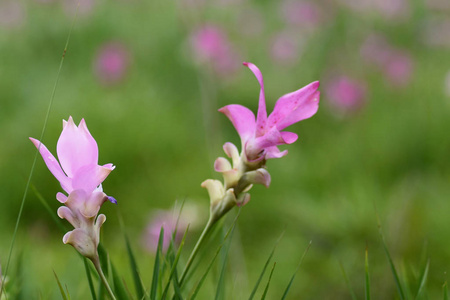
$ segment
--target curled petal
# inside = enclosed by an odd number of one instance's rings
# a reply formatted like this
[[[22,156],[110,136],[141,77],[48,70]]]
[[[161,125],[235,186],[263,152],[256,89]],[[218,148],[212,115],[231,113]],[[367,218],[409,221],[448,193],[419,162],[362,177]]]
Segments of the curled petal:
[[[88,165],[79,169],[76,173],[73,179],[72,184],[74,189],[82,189],[89,193],[93,192],[106,178],[114,168],[112,167],[108,167],[96,165]]]
[[[250,194],[246,193],[244,193],[240,195],[236,202],[236,205],[239,207],[246,205],[250,200],[251,197]]]
[[[97,215],[99,211],[102,204],[108,199],[106,195],[102,192],[95,192],[90,195],[89,199],[85,202],[84,209],[80,212],[87,218],[91,218]]]
[[[240,158],[239,156],[239,152],[237,148],[233,143],[228,142],[224,144],[223,148],[226,155],[232,159],[233,165],[235,168],[239,163]]]
[[[254,171],[246,172],[243,177],[242,180],[244,180],[248,183],[255,184],[261,184],[265,186],[267,189],[269,186],[271,181],[271,177],[269,173],[266,169],[262,168],[260,168]]]
[[[96,223],[95,221],[95,226],[97,230],[98,233],[100,229],[100,228],[106,220],[106,216],[104,214],[100,214],[97,218]]]
[[[220,109],[219,108],[219,112],[223,113],[229,118],[239,135],[243,144],[249,139],[253,136],[255,128],[255,117],[252,111],[245,107],[240,105],[232,104],[233,105],[228,105]]]
[[[69,195],[65,203],[65,205],[71,209],[72,211],[76,211],[84,209],[85,203],[89,200],[89,196],[85,191],[81,189],[77,189],[77,190],[72,191]]]
[[[224,197],[225,191],[223,185],[220,181],[216,180],[208,179],[203,182],[202,181],[201,187],[206,188],[208,192],[210,199],[210,203],[215,203],[219,201]]]
[[[291,125],[304,119],[310,118],[312,116],[317,112],[319,102],[320,94],[317,90],[320,82],[316,81],[294,92],[285,95],[279,98],[275,105],[273,112],[270,115],[268,119],[268,127],[276,126],[279,131]]]
[[[214,164],[214,168],[216,172],[224,172],[228,171],[232,169],[232,167],[230,163],[226,158],[220,157],[216,159]]]
[[[245,149],[248,157],[250,158],[258,155],[265,149],[269,147],[285,144],[286,144],[286,142],[283,138],[282,134],[278,131],[276,127],[272,127],[264,136],[256,138],[252,143],[247,144],[246,149]]]
[[[44,144],[40,143],[40,141],[30,137],[30,139],[39,151],[45,163],[50,171],[60,183],[62,187],[67,193],[71,192],[72,188],[70,180],[64,173],[55,157],[49,151]]]
[[[83,118],[78,127],[74,123],[72,117],[69,117],[69,120],[63,126],[63,130],[57,144],[57,152],[61,165],[68,177],[73,177],[81,167],[88,165],[98,165],[98,147],[96,142],[88,130]]]
[[[62,193],[58,192],[56,195],[56,198],[59,202],[64,203],[67,201],[68,197]]]
[[[298,135],[294,133],[290,132],[281,132],[282,139],[283,139],[285,144],[291,144],[295,142],[298,138]]]
[[[80,227],[80,221],[75,217],[70,209],[71,208],[69,208],[65,206],[62,206],[58,208],[57,212],[58,216],[62,219],[66,219],[71,225],[75,227],[75,228]]]
[[[266,153],[265,158],[267,159],[280,158],[288,154],[288,150],[281,151],[275,146],[267,148],[266,149]]]
[[[236,185],[239,180],[239,173],[237,169],[230,169],[230,170],[223,172],[222,173],[224,180],[225,187],[230,187]]]
[[[256,121],[256,127],[255,136],[258,137],[263,135],[265,131],[266,127],[267,119],[267,115],[265,99],[265,95],[263,77],[261,72],[258,67],[251,63],[245,62],[243,64],[249,68],[254,74],[258,81],[260,85],[260,91],[258,111]]]
[[[79,253],[88,258],[95,258],[97,251],[97,243],[95,240],[95,238],[82,228],[78,228],[65,234],[62,241],[66,244],[71,244]]]

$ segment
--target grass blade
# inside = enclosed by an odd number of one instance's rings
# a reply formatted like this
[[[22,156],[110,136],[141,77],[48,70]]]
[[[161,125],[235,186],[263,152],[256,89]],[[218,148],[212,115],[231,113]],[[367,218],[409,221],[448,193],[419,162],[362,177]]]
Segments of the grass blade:
[[[68,300],[68,298],[65,292],[57,275],[55,271],[53,270],[54,275],[56,279],[57,283],[59,287],[60,292],[63,299],[64,300]]]
[[[268,258],[258,279],[250,295],[249,300],[253,299],[254,295],[255,295],[259,285],[272,258],[275,252],[275,250],[279,242],[284,234],[284,231],[276,242],[273,249]]]
[[[368,252],[368,248],[366,245],[365,256],[365,298],[366,300],[370,300],[370,282],[369,271]]]
[[[448,300],[449,299],[448,296],[448,288],[447,281],[445,281],[445,283],[443,285],[443,298],[444,300]]]
[[[137,294],[137,298],[140,299],[144,297],[145,295],[144,287],[143,287],[138,268],[135,257],[132,250],[128,237],[124,232],[124,236],[128,255],[131,269],[134,281],[135,289]]]
[[[396,285],[400,300],[405,300],[405,298],[402,286],[396,269],[388,249],[382,229],[380,220],[377,212],[375,209],[375,212],[377,219],[379,234],[381,238],[383,246],[383,248],[388,260]]]
[[[39,139],[40,143],[38,147],[35,152],[35,154],[25,188],[21,202],[18,215],[16,221],[15,227],[10,247],[7,261],[4,273],[4,278],[7,276],[15,242],[19,225],[23,211],[25,203],[26,198],[29,188],[39,152],[46,128],[55,95],[61,72],[64,60],[68,47],[70,39],[71,34],[74,27],[78,12],[78,6],[68,34],[62,56],[60,62],[55,82],[50,99],[47,109],[43,127]],[[0,300],[4,289],[4,279],[1,279],[0,288]]]
[[[117,299],[120,300],[126,300],[131,299],[127,293],[127,292],[124,286],[123,282],[119,276],[113,264],[111,262],[111,269],[112,277],[114,285],[114,295],[115,293]]]
[[[158,243],[154,265],[153,275],[151,288],[150,297],[151,300],[156,300],[156,296],[158,284],[160,268],[160,255],[162,252],[162,247],[164,240],[164,229],[165,228],[161,227]]]
[[[419,299],[419,298],[422,294],[424,290],[428,276],[430,261],[431,260],[428,260],[422,275],[421,277],[420,284],[417,294],[415,298],[415,299]]]
[[[235,226],[239,216],[240,216],[240,208],[239,210],[232,224],[232,225],[227,232],[221,244],[218,248],[209,265],[198,283],[195,289],[190,298],[190,300],[194,300],[198,293],[210,270],[211,270],[215,260],[220,252],[225,243],[228,238],[229,237],[231,241],[232,234],[233,236]]]
[[[356,294],[354,292],[351,286],[350,281],[346,273],[342,263],[340,260],[339,263],[342,273],[344,277],[344,279],[349,290],[350,294],[352,300],[357,300]]]
[[[286,298],[291,286],[298,271],[300,267],[303,260],[311,246],[312,242],[313,241],[310,241],[299,262],[296,269],[289,282],[288,286],[287,286],[283,295],[281,299],[283,300]]]
[[[91,294],[93,300],[97,300],[97,299],[94,286],[93,283],[91,273],[89,268],[87,259],[85,258],[83,258],[83,260],[85,267],[87,277],[90,290]]]
[[[222,261],[220,274],[219,279],[217,286],[215,300],[224,299],[225,297],[225,290],[223,287],[225,283],[225,275],[227,260],[228,255],[231,244],[231,239],[230,239],[227,246],[221,250],[222,256]],[[224,240],[224,235],[223,238]]]
[[[270,283],[272,277],[276,264],[276,262],[275,262],[271,270],[268,281],[264,290],[263,294],[261,298],[261,300],[264,300],[266,297]]]
[[[166,299],[167,295],[170,285],[175,273],[176,269],[181,253],[181,251],[184,245],[188,230],[189,230],[189,225],[188,225],[185,231],[184,235],[177,252],[175,259],[172,264],[172,266],[168,280],[162,296],[162,299]],[[175,287],[179,287],[178,282],[178,278],[177,280],[177,284],[176,282]]]

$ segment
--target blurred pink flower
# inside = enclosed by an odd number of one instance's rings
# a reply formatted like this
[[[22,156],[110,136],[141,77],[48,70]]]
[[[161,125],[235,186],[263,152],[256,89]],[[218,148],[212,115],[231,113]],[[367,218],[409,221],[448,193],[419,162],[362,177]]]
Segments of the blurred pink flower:
[[[76,11],[78,6],[78,16],[86,16],[90,15],[93,11],[94,10],[95,2],[94,0],[64,0],[63,3],[63,9],[66,14],[71,17],[75,16]]]
[[[202,64],[210,64],[213,69],[217,74],[224,75],[228,75],[236,71],[238,65],[237,62],[237,55],[230,42],[226,33],[218,27],[213,25],[204,25],[192,33],[190,39],[191,46],[197,61]]]
[[[347,113],[356,111],[362,107],[366,101],[366,93],[367,91],[365,83],[358,80],[353,79],[346,76],[336,76],[327,81],[325,87],[326,98],[327,98],[332,107],[338,111],[338,113]]]
[[[281,32],[274,36],[271,41],[270,53],[273,60],[277,63],[288,65],[292,64],[298,61],[300,54],[301,50],[299,44],[299,40],[289,34],[285,32]]]
[[[311,117],[317,112],[319,103],[320,93],[318,90],[319,84],[318,80],[294,92],[285,95],[278,99],[275,105],[273,112],[267,117],[263,78],[259,69],[253,63],[244,63],[255,75],[260,85],[259,105],[256,120],[253,112],[244,106],[233,104],[224,107],[218,110],[225,114],[230,120],[239,134],[241,139],[243,153],[245,153],[246,159],[251,162],[257,162],[272,158],[278,158],[287,154],[287,151],[280,152],[277,146],[285,144],[290,144],[296,141],[298,137],[296,133],[281,131],[291,125],[300,121]]]
[[[174,209],[168,210],[158,210],[153,213],[143,235],[142,240],[144,248],[151,253],[156,253],[161,227],[165,228],[164,229],[163,243],[162,248],[163,252],[167,251],[173,234],[177,227],[177,232],[174,238],[174,243],[179,243],[183,236],[189,224],[191,230],[199,225],[199,217],[198,208],[195,206],[186,204],[183,208],[183,210],[178,219],[178,214],[174,213]]]
[[[7,1],[0,1],[0,27],[8,28],[10,29],[19,27],[23,25],[25,21],[26,12],[21,2],[17,1],[5,0]]]
[[[410,15],[410,8],[408,0],[339,0],[342,4],[359,13],[372,14],[374,13],[390,21],[397,20],[403,20]]]
[[[404,51],[397,50],[399,51],[393,51],[390,56],[389,59],[384,67],[384,72],[387,77],[388,82],[396,86],[404,86],[408,85],[411,81],[413,72],[413,63],[412,59],[410,55]]]
[[[430,19],[425,22],[423,27],[422,36],[424,43],[430,46],[435,47],[445,47],[450,48],[450,18],[444,19]]]
[[[384,73],[389,84],[396,86],[406,86],[411,81],[414,69],[414,63],[410,54],[405,50],[396,48],[389,44],[383,36],[375,34],[371,34],[364,42],[361,47],[360,52],[362,57],[365,62],[374,66]]]
[[[282,17],[288,24],[301,26],[306,27],[310,29],[315,28],[320,24],[323,18],[322,11],[320,7],[317,3],[312,1],[292,0],[288,0],[283,3],[281,9],[282,13]]]
[[[124,79],[129,67],[130,63],[130,54],[126,47],[122,44],[117,42],[108,42],[101,46],[96,55],[94,62],[94,70],[97,77],[100,82],[105,85],[111,85],[116,84]]]

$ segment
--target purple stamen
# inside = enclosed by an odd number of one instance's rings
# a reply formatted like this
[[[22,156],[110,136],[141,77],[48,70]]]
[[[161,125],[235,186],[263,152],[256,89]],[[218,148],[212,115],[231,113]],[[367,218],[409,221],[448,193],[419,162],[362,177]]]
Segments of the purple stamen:
[[[107,197],[110,202],[117,205],[117,201],[114,197],[110,196]]]

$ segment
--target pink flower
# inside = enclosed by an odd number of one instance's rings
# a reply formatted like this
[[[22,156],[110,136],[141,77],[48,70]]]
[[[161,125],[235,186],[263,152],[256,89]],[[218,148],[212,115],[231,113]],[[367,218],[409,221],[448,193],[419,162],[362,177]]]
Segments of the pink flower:
[[[287,65],[291,65],[295,63],[299,58],[301,50],[299,46],[299,41],[294,37],[288,34],[289,33],[282,32],[273,37],[270,50],[272,59],[276,62]]]
[[[190,39],[191,46],[197,61],[202,64],[210,64],[215,72],[220,75],[227,75],[234,72],[237,68],[236,59],[237,55],[231,44],[225,31],[214,25],[206,25],[193,32]]]
[[[95,191],[101,191],[101,184],[115,167],[111,164],[107,164],[102,166],[98,165],[98,147],[96,142],[90,133],[83,118],[77,128],[71,116],[68,121],[63,120],[63,130],[57,144],[57,151],[59,163],[46,147],[37,140],[33,138],[29,138],[38,149],[48,168],[60,183],[63,188],[69,195],[72,191],[82,189],[86,194],[90,194]]]
[[[244,63],[254,74],[259,82],[261,89],[260,88],[259,105],[256,120],[253,112],[244,106],[233,104],[224,107],[218,110],[225,114],[233,124],[240,136],[242,145],[242,150],[246,158],[250,162],[257,162],[272,158],[278,158],[287,154],[287,150],[280,152],[277,146],[285,144],[290,144],[296,141],[298,137],[295,133],[285,131],[281,131],[291,125],[314,115],[318,109],[320,94],[318,90],[319,84],[318,80],[294,92],[285,95],[278,99],[275,105],[273,112],[267,117],[263,78],[259,69],[253,63]]]
[[[97,259],[97,249],[99,241],[100,228],[107,218],[102,213],[97,217],[101,205],[108,200],[114,203],[118,203],[113,197],[109,197],[103,192],[101,184],[115,167],[111,163],[102,166],[98,165],[98,145],[88,130],[83,118],[77,128],[70,116],[68,121],[63,120],[63,130],[57,144],[58,162],[45,146],[35,139],[29,138],[39,150],[48,168],[60,183],[62,187],[68,194],[68,196],[57,192],[56,199],[65,205],[58,208],[58,216],[66,220],[73,225],[75,229],[65,234],[62,241],[66,244],[71,244],[84,256],[93,260]]]
[[[99,50],[94,62],[94,70],[97,77],[102,84],[109,85],[115,84],[120,82],[125,76],[128,70],[130,62],[130,55],[128,51],[124,45],[116,42],[110,42],[103,45]]]
[[[389,59],[384,67],[384,71],[390,83],[396,86],[406,86],[411,80],[413,72],[414,67],[413,66],[413,61],[411,57],[408,52],[398,50],[393,52],[389,58]]]
[[[325,89],[327,97],[333,107],[339,111],[343,113],[354,111],[358,110],[364,103],[366,99],[366,86],[362,83],[354,79],[350,78],[346,76],[340,76],[330,80]]]

